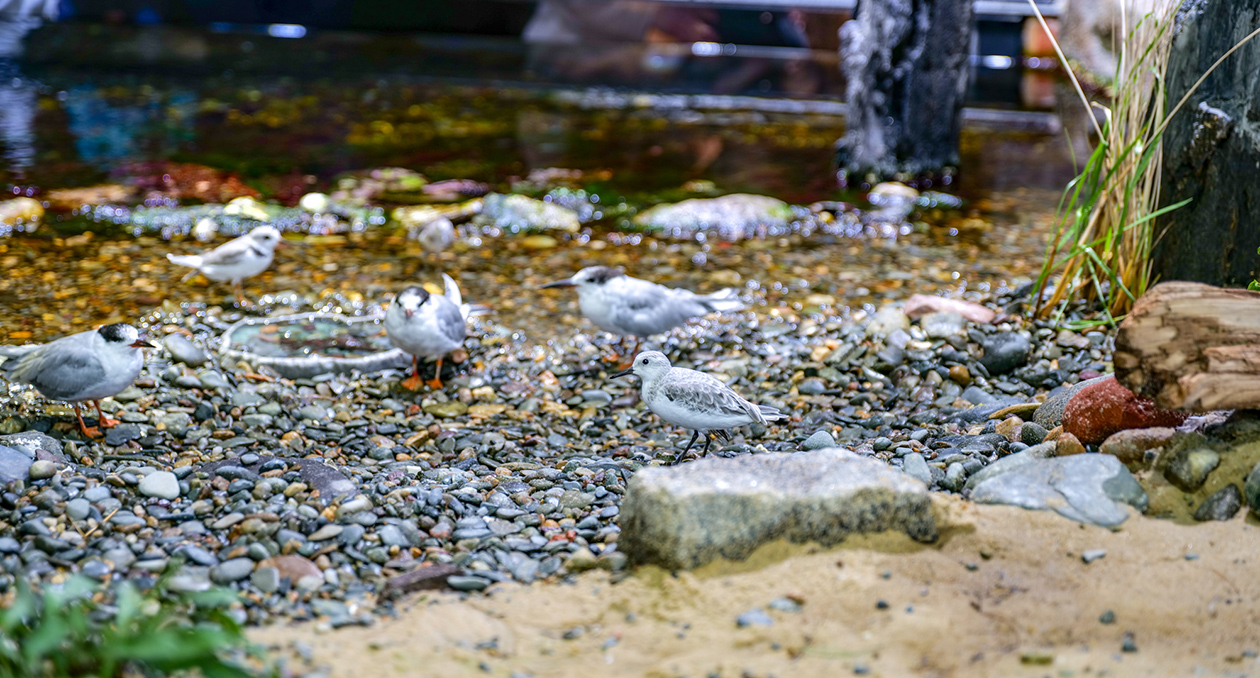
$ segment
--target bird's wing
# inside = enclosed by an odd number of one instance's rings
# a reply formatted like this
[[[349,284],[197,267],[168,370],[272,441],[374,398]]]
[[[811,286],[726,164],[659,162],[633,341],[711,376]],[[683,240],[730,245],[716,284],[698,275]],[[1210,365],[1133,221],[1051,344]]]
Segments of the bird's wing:
[[[61,400],[68,399],[83,391],[87,387],[103,380],[105,376],[104,368],[83,337],[72,335],[47,344],[23,356],[12,369],[7,371],[7,376],[14,381],[30,384],[46,397]]]
[[[436,318],[438,327],[442,335],[457,343],[462,343],[466,335],[466,322],[459,306],[449,303],[442,303],[436,310]]]
[[[609,290],[608,295],[617,324],[636,336],[646,336],[667,331],[685,322],[688,318],[706,313],[703,307],[688,295],[681,295],[675,290],[646,281],[628,277],[619,278],[617,287]]]
[[[755,421],[762,421],[761,412],[719,380],[707,374],[689,371],[671,379],[662,386],[662,392],[669,401],[679,402],[696,410],[731,416],[746,416]]]
[[[250,255],[250,251],[255,243],[249,236],[245,235],[228,242],[202,255],[201,266],[227,266],[241,262]]]

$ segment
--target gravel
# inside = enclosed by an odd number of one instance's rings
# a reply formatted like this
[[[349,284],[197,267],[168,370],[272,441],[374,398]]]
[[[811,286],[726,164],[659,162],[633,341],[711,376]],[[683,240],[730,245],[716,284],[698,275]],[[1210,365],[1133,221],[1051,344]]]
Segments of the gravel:
[[[0,587],[21,578],[44,583],[76,570],[110,583],[154,575],[174,557],[185,561],[179,584],[192,590],[218,583],[246,593],[248,622],[317,616],[314,600],[367,601],[407,577],[468,593],[491,588],[498,582],[552,580],[588,568],[623,569],[630,557],[621,538],[627,485],[644,470],[668,462],[688,436],[645,415],[633,384],[608,381],[604,337],[566,326],[546,349],[519,341],[521,331],[478,317],[468,343],[469,360],[443,368],[444,390],[405,391],[398,371],[286,380],[262,367],[201,354],[240,315],[203,306],[170,304],[154,315],[148,329],[168,350],[154,355],[137,385],[102,406],[123,424],[107,430],[105,440],[85,441],[61,417],[11,399],[0,403],[1,482],[0,519]],[[911,323],[894,303],[878,311],[774,317],[733,314],[669,334],[660,344],[677,363],[717,374],[749,398],[792,414],[791,424],[738,430],[709,457],[741,459],[775,452],[789,457],[842,446],[864,461],[903,471],[933,491],[963,491],[970,479],[1031,443],[1038,429],[1027,421],[1016,444],[996,432],[988,416],[1011,402],[1027,402],[1106,364],[1103,348],[1060,346],[1049,326],[1017,320],[979,326],[952,312],[930,314]],[[983,364],[993,346],[1015,344],[1023,337],[1030,346],[1019,365],[1002,373]],[[267,308],[271,315],[326,309],[326,300],[294,294],[292,305]],[[968,295],[1001,310],[1021,298],[1005,287]],[[341,302],[366,314],[380,309],[377,302]],[[439,577],[416,577],[433,567],[452,568]],[[361,617],[335,610],[340,621],[361,623]],[[377,602],[382,614],[393,604],[385,596]]]

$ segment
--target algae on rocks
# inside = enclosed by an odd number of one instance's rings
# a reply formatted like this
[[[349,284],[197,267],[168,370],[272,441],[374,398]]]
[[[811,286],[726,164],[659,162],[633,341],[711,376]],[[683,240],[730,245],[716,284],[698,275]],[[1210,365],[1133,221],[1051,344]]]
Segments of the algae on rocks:
[[[660,231],[672,236],[686,236],[696,232],[707,231],[717,232],[724,239],[734,240],[762,234],[767,230],[785,228],[795,217],[792,207],[783,201],[766,196],[749,194],[732,194],[715,198],[697,198],[685,200],[678,203],[657,205],[644,211],[634,218],[634,224],[650,231]]]
[[[884,464],[839,448],[828,448],[793,454],[772,453],[734,458],[707,458],[679,467],[642,468],[629,483],[623,506],[619,547],[636,564],[654,564],[671,569],[692,569],[717,558],[744,559],[765,543],[784,538],[794,542],[816,541],[825,545],[836,544],[852,533],[898,530],[921,542],[932,542],[939,536],[927,489],[921,482]]]
[[[561,206],[520,195],[508,195],[493,193],[484,196],[480,214],[473,219],[476,225],[486,227],[495,227],[509,233],[548,231],[557,230],[573,233],[580,229],[580,220],[576,213]]]

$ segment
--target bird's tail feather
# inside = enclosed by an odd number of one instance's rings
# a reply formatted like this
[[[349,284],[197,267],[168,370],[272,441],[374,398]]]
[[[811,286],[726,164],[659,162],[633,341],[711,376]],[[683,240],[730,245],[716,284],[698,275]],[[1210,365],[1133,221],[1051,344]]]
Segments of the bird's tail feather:
[[[461,304],[459,308],[465,321],[469,320],[471,317],[493,313],[491,307],[481,304]]]
[[[789,418],[788,415],[773,407],[765,405],[757,405],[758,408],[763,418],[767,421],[775,421]]]
[[[442,276],[444,281],[444,296],[450,301],[457,306],[462,307],[462,295],[455,280],[443,272]]]
[[[201,255],[176,255],[167,253],[168,260],[177,265],[189,267],[192,269],[181,280],[181,282],[186,282],[190,279],[198,274],[203,262]]]
[[[40,344],[29,344],[20,346],[0,346],[0,374],[7,374],[17,367],[22,357],[38,348]]]
[[[729,312],[738,311],[747,307],[738,297],[738,292],[733,288],[727,288],[711,294],[698,297],[702,304],[711,312]]]

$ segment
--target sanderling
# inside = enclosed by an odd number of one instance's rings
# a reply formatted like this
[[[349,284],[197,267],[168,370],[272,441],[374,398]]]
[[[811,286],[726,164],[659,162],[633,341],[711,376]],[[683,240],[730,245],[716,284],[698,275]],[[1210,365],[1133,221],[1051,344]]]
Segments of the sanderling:
[[[11,382],[31,385],[46,398],[72,403],[82,432],[89,438],[100,435],[97,427],[86,427],[80,409],[80,402],[92,401],[98,414],[98,427],[110,427],[118,423],[101,413],[99,399],[116,395],[134,382],[143,368],[144,361],[143,348],[157,348],[141,338],[135,326],[119,323],[63,337],[48,343],[19,346],[0,346],[0,372]]]
[[[240,280],[259,274],[269,267],[273,259],[275,247],[281,242],[281,233],[273,226],[261,226],[208,252],[197,255],[167,255],[168,259],[175,264],[194,268],[182,279],[186,281],[199,272],[212,281],[230,281],[239,303],[246,304]]]
[[[632,374],[641,378],[641,396],[649,409],[665,421],[693,430],[693,434],[684,451],[675,458],[675,463],[685,457],[701,433],[705,433],[706,441],[703,452],[707,452],[711,442],[710,431],[726,439],[726,429],[758,422],[764,425],[771,421],[789,418],[774,407],[752,404],[718,379],[708,374],[685,368],[672,367],[665,355],[657,351],[647,351],[636,355],[630,368],[611,377],[615,378]]]
[[[602,330],[622,337],[631,335],[636,339],[634,348],[628,355],[637,355],[641,338],[669,331],[686,323],[689,319],[713,312],[737,311],[746,307],[737,297],[737,291],[729,288],[707,295],[698,295],[690,291],[672,288],[628,276],[620,269],[597,266],[582,269],[571,277],[542,285],[541,288],[564,287],[576,287],[579,295],[579,305],[583,314]]]

